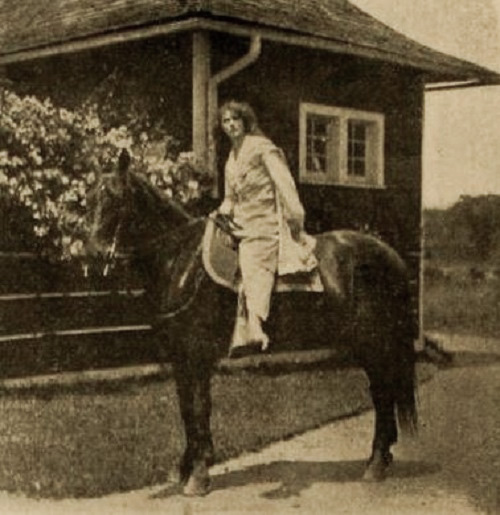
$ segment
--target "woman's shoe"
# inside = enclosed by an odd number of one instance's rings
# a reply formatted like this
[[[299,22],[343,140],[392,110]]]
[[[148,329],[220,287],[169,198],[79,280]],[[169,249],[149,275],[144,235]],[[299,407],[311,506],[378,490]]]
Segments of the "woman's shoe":
[[[262,342],[253,342],[243,345],[239,345],[230,349],[228,355],[229,359],[237,359],[254,355],[258,355],[263,353],[264,349],[263,350]]]

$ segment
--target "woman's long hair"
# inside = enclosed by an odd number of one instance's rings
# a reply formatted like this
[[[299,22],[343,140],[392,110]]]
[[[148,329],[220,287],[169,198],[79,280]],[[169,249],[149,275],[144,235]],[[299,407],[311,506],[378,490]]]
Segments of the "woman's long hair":
[[[222,118],[225,112],[230,111],[242,119],[246,134],[261,135],[263,134],[260,128],[259,129],[257,118],[253,109],[248,103],[234,100],[228,100],[218,109],[217,129],[222,130]]]

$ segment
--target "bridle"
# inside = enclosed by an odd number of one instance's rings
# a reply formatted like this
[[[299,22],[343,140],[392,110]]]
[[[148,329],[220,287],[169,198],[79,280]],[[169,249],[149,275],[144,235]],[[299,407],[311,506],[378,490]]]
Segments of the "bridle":
[[[123,219],[124,218],[120,217],[116,225],[112,240],[107,247],[104,256],[104,265],[102,273],[103,277],[107,277],[109,271],[116,261],[116,253],[118,242],[119,234],[121,230]]]
[[[113,236],[105,246],[104,244],[103,261],[103,265],[101,270],[101,274],[103,277],[107,277],[111,269],[115,264],[120,233],[125,219],[125,207],[121,205],[119,212],[116,225],[113,231]],[[99,192],[105,192],[110,195],[114,195],[103,182],[99,187]],[[97,213],[94,218],[96,218],[102,214],[102,201],[99,201],[96,208]],[[84,276],[88,278],[88,264],[84,264]],[[94,220],[94,226],[97,224]]]
[[[126,214],[126,202],[120,208],[117,218],[116,226],[113,231],[113,236],[105,247],[104,254],[104,265],[101,272],[103,277],[107,277],[111,269],[115,266],[120,235],[125,222]],[[195,274],[192,292],[186,300],[179,306],[174,309],[158,314],[156,319],[163,320],[172,319],[189,309],[196,298],[205,274],[203,268]],[[234,238],[231,225],[225,219],[213,214],[203,217],[193,218],[189,223],[198,223],[203,220],[208,223],[212,222],[224,232]],[[167,234],[162,234],[153,238],[145,244],[146,249],[150,249],[154,251],[160,251],[164,242],[170,236]],[[101,184],[102,191],[106,191],[112,195],[105,184]],[[182,238],[180,238],[178,244],[182,245]],[[183,275],[187,275],[187,270]]]

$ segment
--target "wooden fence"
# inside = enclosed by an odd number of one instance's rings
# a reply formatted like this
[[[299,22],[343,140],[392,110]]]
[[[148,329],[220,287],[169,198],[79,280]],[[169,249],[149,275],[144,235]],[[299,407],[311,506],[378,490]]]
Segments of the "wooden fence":
[[[150,316],[151,310],[139,280],[132,272],[126,259],[119,260],[108,276],[90,272],[86,277],[79,262],[51,263],[31,253],[5,253],[0,253],[0,350],[4,357],[3,374],[8,376],[24,373],[37,373],[65,369],[85,368],[91,366],[110,366],[154,361],[158,359],[156,347],[151,335]]]

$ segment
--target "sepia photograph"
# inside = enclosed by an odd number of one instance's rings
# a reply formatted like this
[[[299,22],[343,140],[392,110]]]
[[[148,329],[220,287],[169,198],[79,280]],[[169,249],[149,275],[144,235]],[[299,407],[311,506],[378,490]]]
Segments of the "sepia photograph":
[[[142,514],[194,515],[299,514],[490,515],[500,510],[500,0],[0,0],[0,513],[5,515]]]

